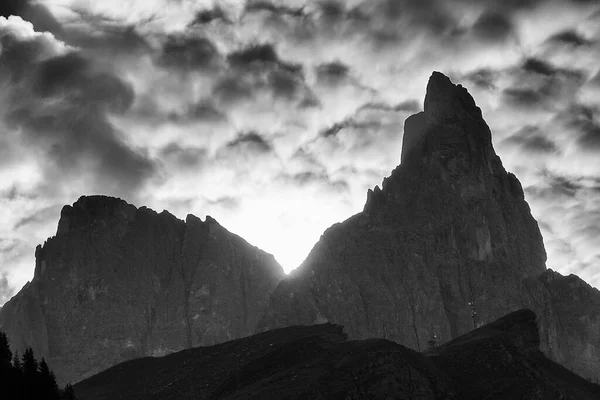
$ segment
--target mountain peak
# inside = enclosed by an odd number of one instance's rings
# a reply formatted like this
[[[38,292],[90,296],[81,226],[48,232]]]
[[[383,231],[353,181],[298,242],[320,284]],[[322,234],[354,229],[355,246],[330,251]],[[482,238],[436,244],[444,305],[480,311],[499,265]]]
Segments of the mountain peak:
[[[468,116],[479,119],[482,118],[481,110],[476,105],[475,101],[465,88],[461,84],[456,85],[445,75],[434,70],[429,80],[424,104],[424,108],[427,121],[431,123],[445,123]]]
[[[72,206],[66,205],[62,208],[60,220],[58,226],[57,235],[65,234],[71,230],[87,226],[91,224],[97,219],[106,220],[111,219],[127,221],[132,220],[135,216],[137,209],[136,207],[119,198],[101,195],[93,195],[89,196],[81,196]]]
[[[447,160],[457,157],[474,161],[469,169],[479,163],[488,161],[485,156],[493,153],[490,130],[483,118],[481,110],[476,104],[473,98],[464,86],[455,84],[444,74],[434,71],[429,79],[424,104],[424,111],[410,116],[405,122],[401,160],[401,164],[406,164],[407,159],[412,159],[419,165],[422,160],[441,159],[443,164],[447,164]]]

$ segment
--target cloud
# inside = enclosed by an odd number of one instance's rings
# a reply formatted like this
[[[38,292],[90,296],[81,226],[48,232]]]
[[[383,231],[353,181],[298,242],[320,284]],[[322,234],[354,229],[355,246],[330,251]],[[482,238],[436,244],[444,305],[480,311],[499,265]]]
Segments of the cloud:
[[[98,188],[134,196],[136,190],[152,175],[154,167],[152,161],[129,147],[109,120],[109,115],[122,113],[130,108],[134,98],[134,93],[128,84],[110,72],[99,69],[87,59],[57,41],[49,34],[36,34],[31,25],[16,16],[7,20],[0,20],[2,52],[0,56],[0,65],[4,66],[5,93],[3,97],[3,118],[10,128],[10,132],[21,132],[20,140],[37,151],[41,157],[39,162],[47,180],[44,184],[61,185],[62,177],[87,174],[95,180]]]
[[[571,128],[577,136],[576,142],[583,152],[592,152],[594,153],[600,151],[600,123],[598,123],[594,117],[597,111],[588,107],[582,106],[574,106],[560,119],[564,119],[564,122],[567,127]]]
[[[195,17],[191,24],[192,25],[198,25],[209,24],[215,21],[219,21],[227,23],[231,23],[231,22],[226,13],[220,6],[216,6],[210,9],[204,9],[197,12]]]
[[[591,45],[593,42],[587,39],[578,33],[574,30],[566,30],[551,36],[547,41],[554,44],[561,44],[575,47],[586,46]]]
[[[162,48],[162,51],[157,59],[157,63],[161,66],[169,68],[188,71],[192,70],[200,72],[206,71],[213,72],[221,66],[221,57],[219,52],[215,45],[208,39],[204,37],[191,37],[172,35],[167,38]]]
[[[600,179],[596,176],[574,176],[562,175],[546,170],[541,175],[542,179],[534,186],[525,189],[530,203],[540,214],[545,214],[544,223],[540,225],[547,249],[549,267],[562,269],[565,274],[574,273],[590,279],[594,274],[600,260],[600,251],[597,245],[600,222],[600,209],[596,200],[600,194]]]
[[[248,132],[240,135],[236,138],[228,143],[227,143],[226,147],[231,150],[243,151],[246,152],[267,153],[272,151],[272,147],[265,139],[255,132]]]
[[[283,5],[275,5],[274,3],[267,1],[258,0],[256,1],[248,1],[245,6],[244,13],[250,13],[265,12],[273,14],[280,15],[295,17],[302,17],[305,15],[304,6],[296,7],[291,7]]]
[[[518,146],[523,151],[527,154],[538,154],[557,153],[559,150],[556,144],[541,131],[538,127],[532,126],[525,126],[513,135],[503,141],[504,144],[510,144]]]
[[[492,41],[505,40],[513,33],[514,27],[509,17],[502,13],[494,12],[486,12],[477,19],[472,28],[475,35],[480,38],[487,41]]]
[[[10,230],[0,228],[0,237],[17,237],[20,243],[11,254],[10,263],[32,272],[33,245],[55,230],[50,209],[75,200],[83,192],[104,192],[185,217],[186,213],[211,214],[228,228],[275,255],[288,269],[297,266],[325,228],[361,210],[367,189],[375,186],[398,164],[405,117],[422,109],[425,85],[432,70],[441,70],[470,89],[493,132],[494,144],[507,169],[517,173],[527,191],[527,199],[544,232],[551,268],[581,272],[586,280],[594,276],[593,229],[578,218],[594,220],[593,181],[598,174],[597,105],[600,98],[598,7],[593,1],[552,0],[427,1],[393,0],[317,0],[251,1],[169,0],[83,2],[63,0],[47,4],[59,26],[42,33],[23,22],[1,20],[0,29],[6,33],[2,48],[0,105],[0,194],[7,194],[0,218]],[[569,223],[557,226],[562,207],[568,207]],[[9,282],[26,280],[9,270]],[[563,184],[550,176],[565,178]]]
[[[10,284],[7,276],[8,274],[7,273],[3,273],[0,278],[0,304],[4,304],[5,303],[15,294],[15,290]]]
[[[302,68],[301,65],[285,62],[280,59],[272,44],[259,44],[255,45],[251,45],[240,50],[230,53],[227,58],[230,64],[233,68],[243,69],[250,68],[262,68],[266,66],[273,66],[279,69],[287,71],[293,74],[297,74],[302,72]]]
[[[573,96],[586,80],[586,75],[584,71],[576,69],[562,68],[557,67],[543,60],[535,58],[528,58],[517,68],[511,72],[513,82],[511,86],[505,89],[503,93],[504,99],[508,104],[516,108],[522,107],[531,108],[556,108],[557,104],[562,104],[567,99],[571,99]]]
[[[198,168],[200,168],[208,157],[206,149],[198,148],[185,148],[175,143],[171,143],[159,151],[162,159],[177,165],[177,170],[181,171],[184,169],[192,169],[197,172]]]
[[[316,67],[317,78],[319,83],[330,85],[336,85],[342,82],[349,77],[350,69],[348,66],[340,62],[330,62],[321,64]]]

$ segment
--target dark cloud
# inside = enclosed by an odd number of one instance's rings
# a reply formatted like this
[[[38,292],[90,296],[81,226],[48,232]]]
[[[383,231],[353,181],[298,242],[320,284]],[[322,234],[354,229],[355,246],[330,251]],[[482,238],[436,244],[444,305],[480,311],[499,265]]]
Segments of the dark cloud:
[[[295,98],[297,93],[300,88],[302,84],[299,78],[295,75],[285,71],[276,70],[271,73],[268,80],[269,85],[272,89],[275,96],[280,98],[284,98],[291,100]]]
[[[230,68],[227,74],[217,84],[213,90],[213,94],[220,103],[227,105],[252,100],[257,93],[270,93],[273,97],[290,101],[297,100],[302,96],[306,97],[307,91],[301,65],[282,61],[271,44],[262,44],[260,45],[251,45],[240,50],[230,53],[227,57]]]
[[[407,22],[412,29],[419,29],[437,35],[444,36],[450,34],[456,30],[457,26],[457,22],[447,8],[453,6],[448,6],[447,2],[438,0],[423,0],[419,1],[407,0],[385,0],[380,3],[379,10],[380,15],[386,19],[394,21],[403,20]]]
[[[231,66],[235,68],[245,69],[248,68],[262,68],[271,65],[287,71],[294,74],[302,73],[302,65],[282,61],[279,57],[272,44],[258,44],[249,46],[238,51],[232,52],[227,58]]]
[[[506,102],[511,105],[518,108],[520,107],[533,108],[539,107],[547,97],[537,90],[533,89],[526,89],[510,88],[503,91],[503,95]]]
[[[0,16],[7,17],[13,15],[17,16],[21,16],[23,12],[29,5],[29,1],[25,0],[3,0],[0,4]]]
[[[593,42],[585,38],[573,30],[567,30],[556,34],[550,37],[547,42],[551,43],[564,44],[576,47],[591,45]]]
[[[320,13],[322,18],[323,18],[327,21],[332,22],[338,21],[346,16],[346,9],[343,3],[333,0],[325,0],[318,3]]]
[[[231,23],[231,21],[228,17],[224,10],[221,7],[217,6],[213,8],[201,10],[196,13],[196,16],[190,25],[200,25],[209,24],[214,21],[221,21],[227,23]]]
[[[351,186],[343,179],[332,180],[326,172],[322,171],[319,172],[309,171],[294,174],[282,174],[277,179],[289,184],[296,186],[304,187],[314,185],[319,185],[327,187],[337,192],[348,192]]]
[[[108,192],[130,194],[152,175],[154,168],[152,161],[128,147],[108,118],[108,113],[122,113],[129,109],[133,101],[134,93],[130,86],[112,73],[100,70],[87,59],[74,52],[39,60],[40,56],[49,53],[43,47],[45,42],[32,40],[19,41],[9,34],[2,38],[3,51],[0,56],[0,63],[4,72],[3,77],[11,81],[11,85],[4,89],[10,99],[10,103],[4,105],[5,121],[14,133],[21,131],[20,137],[42,154],[42,162],[50,162],[44,169],[49,183],[54,182],[59,186],[68,175],[80,175],[87,172],[95,176],[94,183],[96,188],[106,188]]]
[[[593,86],[600,87],[600,71],[598,71],[589,81],[589,83]]]
[[[13,228],[15,231],[23,227],[30,225],[43,225],[49,222],[53,221],[59,216],[62,205],[55,205],[43,208],[31,214],[19,219],[14,225]]]
[[[320,132],[320,135],[324,137],[328,137],[337,135],[342,129],[349,125],[349,121],[342,121],[344,122],[340,122],[336,123],[330,127]]]
[[[337,136],[339,132],[345,129],[354,129],[362,135],[367,135],[372,130],[381,127],[381,123],[377,121],[358,121],[353,118],[349,118],[342,121],[336,123],[320,132],[320,136],[327,138],[330,137]]]
[[[136,115],[142,118],[154,118],[158,120],[167,119],[171,122],[183,124],[194,123],[199,123],[214,124],[226,122],[228,118],[226,113],[218,108],[212,100],[203,99],[195,103],[190,104],[180,110],[169,111],[165,116],[164,111],[160,110],[153,100],[146,97],[138,103],[138,107],[136,110]]]
[[[0,15],[7,18],[11,15],[18,16],[32,23],[37,31],[45,32],[46,31],[58,34],[62,32],[62,27],[46,6],[38,2],[29,0],[2,0],[0,3]]]
[[[389,112],[403,112],[414,113],[419,111],[422,107],[420,102],[415,100],[405,100],[395,105],[391,105],[386,103],[378,102],[369,102],[364,104],[358,108],[356,113],[359,114],[362,112],[376,111]]]
[[[208,154],[206,150],[201,148],[185,148],[176,143],[171,143],[160,150],[160,153],[163,158],[172,162],[181,168],[188,169],[198,169],[204,162],[208,158]]]
[[[244,151],[250,151],[260,153],[270,153],[273,149],[270,143],[257,133],[255,132],[249,132],[247,133],[243,133],[233,140],[227,143],[226,147],[229,149],[238,149]]]
[[[546,0],[494,0],[490,2],[496,6],[504,9],[508,12],[512,12],[526,10],[530,10],[534,8]],[[472,0],[475,2],[480,2],[477,0]]]
[[[225,113],[217,109],[214,104],[209,101],[201,101],[191,106],[188,111],[187,116],[192,119],[210,122],[216,122],[225,121],[227,118]]]
[[[600,125],[592,122],[588,122],[588,123],[581,127],[582,133],[579,137],[577,141],[578,145],[585,151],[596,151],[600,150]]]
[[[204,71],[217,71],[221,65],[222,58],[216,46],[208,38],[202,37],[191,37],[175,35],[170,35],[163,45],[162,50],[157,59],[157,63],[164,67],[186,71],[194,70],[199,72]]]
[[[498,78],[498,73],[492,69],[486,68],[482,68],[471,72],[465,75],[461,80],[466,80],[480,88],[488,90],[496,89],[496,82]]]
[[[555,75],[557,71],[555,67],[554,67],[549,63],[545,61],[538,59],[533,58],[529,58],[523,63],[522,68],[525,72],[537,74],[547,76],[551,76]]]
[[[416,100],[407,100],[402,102],[401,102],[396,105],[393,107],[394,111],[403,111],[410,112],[415,113],[413,112],[418,112],[422,107],[420,102]]]
[[[67,96],[73,103],[85,104],[85,106],[117,113],[122,113],[130,108],[133,103],[134,97],[133,89],[117,77],[109,73],[93,71],[93,67],[89,60],[76,53],[72,52],[63,56],[55,57],[40,63],[35,70],[33,78],[33,87],[34,93],[43,98]]]
[[[509,16],[503,13],[495,12],[486,12],[477,19],[472,28],[475,35],[477,37],[487,41],[493,41],[504,40],[512,34],[514,28]]]
[[[14,239],[0,238],[0,253],[10,253],[17,249],[21,243],[17,240]]]
[[[596,197],[600,192],[600,177],[591,177],[581,176],[577,177],[562,175],[545,170],[541,172],[543,180],[541,185],[533,186],[527,190],[532,194],[541,198],[552,199],[574,198],[579,195],[586,197],[591,196]],[[595,213],[598,211],[592,209],[587,211]]]
[[[213,90],[213,95],[219,102],[227,105],[236,104],[236,103],[246,101],[251,99],[254,93],[253,86],[248,80],[236,75],[222,79]]]
[[[301,17],[305,15],[304,6],[296,8],[285,6],[280,5],[276,5],[270,2],[266,1],[259,0],[257,1],[250,1],[246,4],[245,9],[245,13],[266,12],[279,15],[286,15],[294,17]]]
[[[80,48],[88,55],[92,57],[113,56],[130,57],[150,53],[152,49],[148,41],[139,32],[137,27],[131,25],[123,26],[117,24],[111,21],[107,24],[105,20],[96,21],[93,16],[89,16],[86,21],[88,25],[83,28],[65,28],[65,33],[58,36],[69,44]]]
[[[572,97],[579,88],[586,81],[586,76],[585,72],[581,70],[562,68],[558,68],[544,60],[533,58],[528,58],[517,68],[511,72],[515,82],[514,86],[505,89],[503,93],[503,100],[513,107],[538,108],[551,107],[554,103],[563,102]]]
[[[320,83],[335,85],[339,84],[345,80],[349,76],[350,68],[345,64],[338,61],[335,62],[325,63],[317,66],[316,69],[317,77]]]
[[[541,154],[548,153],[556,153],[559,151],[555,143],[546,136],[538,127],[532,126],[526,126],[511,136],[503,141],[503,143],[512,144],[519,146],[527,153]]]
[[[600,124],[598,124],[594,117],[598,112],[598,110],[593,108],[581,105],[574,105],[557,117],[557,120],[563,122],[567,128],[572,129],[577,137],[576,142],[582,151],[587,151],[596,152],[600,150]]]

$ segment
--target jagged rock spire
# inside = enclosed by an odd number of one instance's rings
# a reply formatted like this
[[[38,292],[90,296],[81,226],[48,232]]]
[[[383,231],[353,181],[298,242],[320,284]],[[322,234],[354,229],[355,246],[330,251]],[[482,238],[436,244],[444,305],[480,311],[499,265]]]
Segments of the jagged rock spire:
[[[429,123],[447,123],[451,121],[469,116],[473,118],[482,118],[481,111],[476,105],[474,100],[467,90],[459,84],[457,85],[453,84],[449,78],[440,72],[434,71],[431,76],[428,83],[424,104],[424,109],[425,115]]]

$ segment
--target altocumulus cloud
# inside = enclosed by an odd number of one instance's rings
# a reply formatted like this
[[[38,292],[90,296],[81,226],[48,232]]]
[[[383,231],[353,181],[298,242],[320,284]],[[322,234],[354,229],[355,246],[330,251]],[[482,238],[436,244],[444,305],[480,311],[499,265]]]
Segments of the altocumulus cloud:
[[[54,231],[60,205],[74,201],[81,193],[104,192],[184,216],[190,212],[201,216],[209,214],[257,246],[274,253],[287,270],[298,265],[325,228],[362,209],[367,189],[377,184],[399,163],[404,118],[420,109],[426,81],[432,70],[441,70],[470,89],[494,133],[495,146],[507,168],[515,172],[523,184],[534,215],[540,222],[549,255],[548,266],[563,272],[574,272],[600,287],[600,238],[598,232],[600,165],[600,133],[598,115],[600,100],[600,9],[597,1],[571,0],[429,0],[418,2],[406,0],[247,0],[210,1],[166,0],[85,2],[70,0],[32,2],[11,0],[0,6],[1,16],[20,15],[2,21],[1,76],[3,80],[0,147],[1,201],[11,228],[0,232],[8,243],[0,261],[10,289],[16,287],[33,274],[33,247]]]

